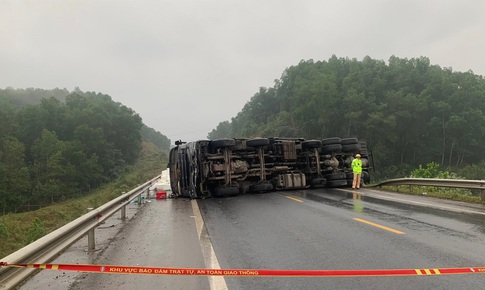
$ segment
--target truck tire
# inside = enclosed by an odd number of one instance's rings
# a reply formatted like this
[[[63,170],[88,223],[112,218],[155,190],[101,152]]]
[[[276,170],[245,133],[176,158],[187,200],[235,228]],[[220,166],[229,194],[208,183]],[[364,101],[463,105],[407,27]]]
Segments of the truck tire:
[[[220,148],[228,147],[232,147],[236,145],[236,141],[233,139],[218,139],[210,141],[210,146],[215,149]]]
[[[302,147],[306,149],[310,149],[319,148],[321,147],[322,143],[320,140],[307,140],[302,142]]]
[[[339,187],[343,187],[347,186],[347,180],[345,179],[339,179],[337,180],[328,180],[327,183],[327,187],[333,187],[331,188]]]
[[[310,183],[312,188],[323,187],[326,185],[327,181],[325,178],[314,178],[316,179],[312,179]]]
[[[342,145],[340,144],[330,144],[322,147],[322,152],[325,153],[331,153],[333,152],[342,150]]]
[[[214,190],[214,195],[218,197],[227,196],[235,196],[239,194],[239,188],[235,187],[220,187],[215,189]]]
[[[360,147],[359,144],[353,143],[355,144],[350,144],[342,145],[342,151],[345,152],[349,153],[350,152],[358,152],[360,151]]]
[[[334,180],[342,179],[346,179],[346,173],[342,172],[338,172],[336,173],[332,173],[328,174],[325,176],[327,180],[327,181]]]
[[[269,139],[265,138],[255,138],[253,139],[247,140],[246,143],[247,146],[253,147],[268,146],[270,143]]]
[[[358,139],[356,138],[344,138],[346,139],[342,139],[341,142],[342,145],[354,144],[358,144]]]
[[[273,189],[273,185],[268,183],[263,183],[259,184],[254,184],[249,187],[249,190],[252,192],[261,192],[272,191]]]
[[[341,138],[339,137],[330,137],[332,138],[328,138],[322,139],[322,146],[326,145],[335,144],[341,144]]]
[[[347,185],[348,187],[352,187],[353,182],[353,178],[351,179],[347,179]]]
[[[363,156],[368,156],[368,147],[366,142],[365,141],[361,141],[359,142],[360,146],[360,151],[359,153]]]

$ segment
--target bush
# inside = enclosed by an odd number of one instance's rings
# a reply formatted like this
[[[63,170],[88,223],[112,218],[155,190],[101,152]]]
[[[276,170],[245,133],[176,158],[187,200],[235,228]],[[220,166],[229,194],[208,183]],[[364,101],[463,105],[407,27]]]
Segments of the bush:
[[[412,171],[411,176],[413,178],[426,178],[449,179],[464,179],[455,173],[447,171],[440,171],[440,163],[432,162],[427,164],[426,168],[424,168],[419,164],[419,168]],[[454,188],[438,187],[418,187],[423,191],[434,193],[448,199],[456,199],[457,196],[463,195],[467,196],[471,196],[472,194],[471,190],[465,189]]]
[[[31,243],[47,234],[43,223],[39,218],[35,218],[31,226],[27,232],[26,239],[25,238],[24,242],[26,245]]]
[[[456,169],[457,173],[461,176],[464,176],[465,179],[474,180],[481,180],[485,179],[485,162],[480,162],[482,163],[468,165],[462,168],[458,169]]]
[[[432,162],[427,164],[426,168],[423,168],[422,165],[419,165],[418,169],[413,170],[411,173],[411,177],[414,178],[437,178],[440,173],[440,166],[438,163]]]
[[[8,232],[7,228],[4,223],[0,223],[0,238],[7,238],[8,236]]]

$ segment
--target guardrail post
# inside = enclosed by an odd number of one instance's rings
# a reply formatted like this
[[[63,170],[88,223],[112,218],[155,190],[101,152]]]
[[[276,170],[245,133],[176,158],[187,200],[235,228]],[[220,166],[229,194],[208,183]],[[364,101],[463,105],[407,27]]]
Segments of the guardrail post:
[[[125,204],[122,208],[121,206],[121,221],[125,221],[126,217],[126,206]],[[126,194],[124,193],[126,192],[122,192],[122,195]]]
[[[150,188],[147,188],[146,193],[146,200],[145,198],[146,202],[149,198]]]
[[[485,190],[482,189],[481,191],[480,198],[481,196],[481,201],[484,202],[485,202]]]
[[[95,228],[94,228],[88,231],[88,251],[92,251],[95,250]],[[87,211],[88,212],[92,211],[94,209],[92,208],[88,208]]]
[[[121,209],[121,219],[123,222],[126,218],[126,206],[123,206]]]
[[[142,194],[140,193],[137,197],[138,201],[137,204],[140,205],[141,205],[142,201],[141,200]]]

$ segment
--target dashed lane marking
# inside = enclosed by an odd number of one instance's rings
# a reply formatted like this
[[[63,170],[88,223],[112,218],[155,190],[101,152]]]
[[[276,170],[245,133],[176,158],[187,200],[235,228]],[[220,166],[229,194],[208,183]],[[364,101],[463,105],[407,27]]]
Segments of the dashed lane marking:
[[[380,224],[375,223],[365,220],[358,218],[354,218],[354,220],[367,224],[372,226],[386,230],[397,234],[405,234],[405,233],[388,227],[380,225]]]
[[[293,200],[297,202],[304,202],[302,200],[289,196],[287,196],[285,195],[286,198]]]

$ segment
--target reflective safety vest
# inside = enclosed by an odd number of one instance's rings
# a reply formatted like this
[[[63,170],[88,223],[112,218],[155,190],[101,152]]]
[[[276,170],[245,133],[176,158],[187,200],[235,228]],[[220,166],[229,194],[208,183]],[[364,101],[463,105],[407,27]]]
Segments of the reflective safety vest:
[[[362,163],[361,159],[357,158],[356,158],[352,161],[351,165],[353,170],[353,173],[357,174],[361,174],[362,172]]]

